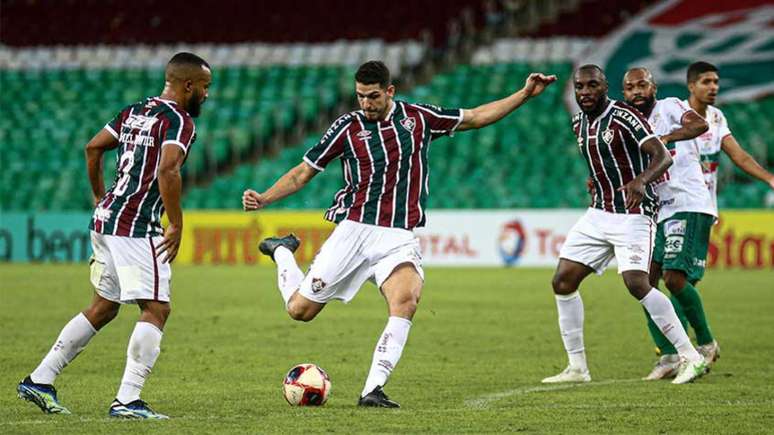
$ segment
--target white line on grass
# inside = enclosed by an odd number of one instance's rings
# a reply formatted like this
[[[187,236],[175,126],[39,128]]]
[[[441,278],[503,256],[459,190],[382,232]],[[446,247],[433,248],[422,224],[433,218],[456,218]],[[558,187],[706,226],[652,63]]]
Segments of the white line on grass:
[[[466,400],[465,403],[468,407],[477,408],[486,408],[491,403],[509,397],[523,395],[533,393],[538,393],[599,386],[638,382],[642,382],[642,379],[624,379],[622,380],[611,380],[583,383],[573,383],[563,384],[545,385],[530,387],[523,387],[502,392],[489,394],[473,399]]]

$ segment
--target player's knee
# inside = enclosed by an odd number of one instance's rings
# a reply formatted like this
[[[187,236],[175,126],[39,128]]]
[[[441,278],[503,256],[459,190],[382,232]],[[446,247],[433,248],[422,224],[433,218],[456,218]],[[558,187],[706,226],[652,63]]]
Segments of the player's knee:
[[[664,275],[664,282],[667,288],[673,293],[679,293],[685,286],[687,281],[685,276],[683,273],[674,271],[667,271]]]
[[[311,321],[317,315],[314,312],[301,304],[290,301],[287,307],[287,311],[289,315],[293,320],[305,322]]]
[[[624,273],[624,283],[631,295],[639,300],[645,297],[652,288],[649,281],[648,277],[643,275],[629,276]]]
[[[577,290],[577,285],[571,280],[567,274],[563,273],[557,272],[554,276],[552,280],[552,286],[555,294],[564,295],[571,294]]]

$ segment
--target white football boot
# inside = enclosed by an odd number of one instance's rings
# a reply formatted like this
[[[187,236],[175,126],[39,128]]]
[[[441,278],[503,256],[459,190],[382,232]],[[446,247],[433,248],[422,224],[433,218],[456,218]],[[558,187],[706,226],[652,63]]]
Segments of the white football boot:
[[[692,361],[683,360],[681,364],[680,369],[674,380],[673,379],[672,384],[683,384],[692,382],[707,373],[708,369],[707,363],[705,362],[704,358],[699,358],[699,359]]]
[[[546,384],[553,383],[579,383],[590,382],[591,378],[588,370],[582,371],[569,365],[567,368],[557,375],[545,378],[541,382]]]
[[[680,357],[676,354],[665,354],[659,358],[651,372],[641,380],[657,380],[675,377],[678,373],[681,364]]]

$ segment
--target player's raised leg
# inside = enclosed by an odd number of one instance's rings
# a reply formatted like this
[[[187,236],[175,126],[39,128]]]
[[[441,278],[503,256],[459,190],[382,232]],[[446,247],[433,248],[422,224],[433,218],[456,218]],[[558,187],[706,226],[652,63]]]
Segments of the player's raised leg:
[[[95,294],[91,305],[68,322],[60,333],[51,349],[34,371],[17,385],[17,390],[19,397],[31,402],[38,406],[44,413],[70,414],[70,411],[59,403],[56,390],[53,385],[56,378],[62,371],[85,347],[98,330],[111,321],[118,313],[120,305]]]
[[[584,307],[578,288],[585,277],[592,273],[593,269],[583,264],[561,257],[552,281],[557,307],[561,337],[568,356],[569,363],[566,369],[554,376],[548,377],[542,380],[543,383],[579,382],[589,382],[591,378],[588,370],[583,339]]]
[[[298,290],[304,278],[304,274],[298,266],[293,253],[300,247],[300,240],[293,233],[283,237],[271,237],[263,240],[259,246],[259,251],[273,259],[277,265],[278,287],[288,313],[294,320],[305,321],[310,321],[322,310],[325,304],[312,301],[299,294]]]
[[[116,398],[110,407],[109,414],[112,417],[140,419],[167,419],[167,416],[155,412],[139,397],[142,389],[159,355],[164,326],[171,312],[170,304],[166,302],[153,300],[137,300],[141,310],[140,319],[136,324],[128,344],[126,366]]]
[[[358,403],[359,406],[372,407],[397,408],[401,405],[387,397],[383,390],[383,386],[387,383],[392,372],[398,364],[404,349],[421,294],[423,280],[412,263],[404,263],[397,266],[381,288],[388,305],[389,317],[387,324],[376,344],[369,373]]]
[[[688,383],[703,375],[706,371],[706,362],[693,346],[685,330],[679,320],[670,300],[657,289],[651,286],[649,280],[647,272],[639,270],[624,270],[622,274],[626,286],[629,291],[643,306],[664,335],[675,348],[683,362],[682,366],[673,383],[677,384]]]

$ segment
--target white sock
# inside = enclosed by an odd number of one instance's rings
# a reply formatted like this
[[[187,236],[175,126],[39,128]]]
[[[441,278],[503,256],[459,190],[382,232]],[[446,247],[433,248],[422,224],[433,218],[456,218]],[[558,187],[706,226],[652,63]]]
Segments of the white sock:
[[[558,312],[560,330],[563,343],[568,356],[569,364],[571,368],[584,372],[588,370],[587,366],[583,336],[584,312],[584,306],[579,292],[576,291],[568,295],[555,295]]]
[[[140,398],[140,393],[146,379],[150,373],[160,352],[160,344],[163,333],[153,324],[140,321],[136,325],[130,338],[127,350],[127,362],[125,370],[116,398],[124,405]]]
[[[297,264],[293,253],[288,249],[282,246],[278,246],[274,252],[274,259],[277,265],[278,281],[278,286],[286,306],[290,298],[299,287],[304,277],[303,273]]]
[[[43,384],[53,384],[56,378],[67,365],[83,350],[90,340],[97,332],[88,320],[83,313],[79,313],[65,325],[51,349],[41,362],[39,366],[32,372],[30,376],[33,382]]]
[[[409,319],[394,316],[390,316],[386,326],[377,343],[373,356],[372,363],[361,397],[363,397],[375,389],[376,387],[385,385],[391,373],[399,361],[409,333],[412,323]]]
[[[700,354],[696,350],[692,344],[685,330],[680,322],[672,305],[668,297],[653,287],[651,290],[640,302],[648,312],[655,323],[664,335],[676,349],[681,357],[684,357],[690,361],[695,361],[701,358]]]

